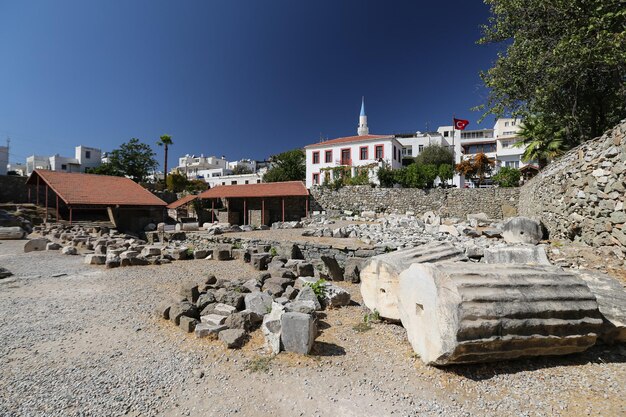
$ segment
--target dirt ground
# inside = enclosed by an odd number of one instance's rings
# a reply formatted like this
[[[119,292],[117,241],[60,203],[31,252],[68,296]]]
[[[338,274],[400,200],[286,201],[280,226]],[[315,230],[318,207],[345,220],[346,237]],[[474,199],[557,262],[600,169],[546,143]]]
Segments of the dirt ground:
[[[537,358],[497,363],[439,368],[425,366],[413,353],[401,326],[383,323],[362,326],[366,310],[362,307],[358,284],[338,283],[352,294],[352,305],[324,312],[319,319],[320,334],[310,355],[283,354],[268,356],[259,330],[242,350],[228,350],[218,341],[199,339],[156,317],[154,308],[182,285],[197,282],[210,272],[224,279],[257,274],[241,261],[179,261],[169,265],[108,269],[83,264],[80,256],[64,256],[57,252],[22,253],[23,241],[0,242],[0,264],[16,275],[0,281],[0,416],[99,415],[323,416],[512,415],[591,415],[614,416],[626,415],[626,348],[622,346],[598,346],[582,354],[551,358]]]

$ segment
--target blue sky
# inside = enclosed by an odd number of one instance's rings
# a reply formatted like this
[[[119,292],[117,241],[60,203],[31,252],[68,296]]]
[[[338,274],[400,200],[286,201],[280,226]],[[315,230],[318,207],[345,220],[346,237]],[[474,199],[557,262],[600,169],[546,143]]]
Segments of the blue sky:
[[[476,45],[481,25],[487,22],[488,8],[480,0],[439,2],[413,1],[320,0],[313,2],[286,0],[236,0],[172,1],[138,0],[20,1],[0,0],[0,145],[11,136],[11,161],[22,161],[32,153],[71,155],[78,144],[112,150],[134,136],[152,145],[162,161],[162,150],[154,145],[162,133],[172,134],[174,144],[170,153],[170,167],[183,154],[225,155],[230,160],[249,157],[257,159],[319,141],[320,136],[331,138],[356,134],[361,96],[365,96],[370,132],[382,134],[423,130],[450,123],[453,114],[471,120],[470,128],[476,128],[480,114],[469,110],[487,98],[478,73],[492,66],[498,47]],[[492,127],[491,118],[480,126]]]

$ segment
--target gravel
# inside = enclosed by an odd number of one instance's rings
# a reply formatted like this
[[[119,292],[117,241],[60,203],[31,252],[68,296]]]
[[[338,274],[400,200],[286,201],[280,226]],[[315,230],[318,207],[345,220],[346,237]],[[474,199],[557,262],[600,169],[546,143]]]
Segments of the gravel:
[[[357,285],[340,283],[357,303],[329,311],[320,318],[321,333],[310,356],[283,353],[273,358],[266,355],[260,330],[254,333],[250,342],[241,350],[227,350],[221,342],[195,338],[156,316],[155,307],[183,284],[190,284],[211,273],[222,279],[256,275],[255,271],[239,261],[184,260],[167,265],[107,269],[83,264],[81,256],[66,256],[56,252],[22,253],[23,241],[1,241],[0,265],[16,274],[0,282],[0,416],[216,415],[223,416],[396,416],[438,415],[455,416],[486,415],[624,415],[626,411],[626,347],[598,346],[585,354],[440,369],[424,366],[411,350],[401,326],[381,323],[355,328],[365,315]]]

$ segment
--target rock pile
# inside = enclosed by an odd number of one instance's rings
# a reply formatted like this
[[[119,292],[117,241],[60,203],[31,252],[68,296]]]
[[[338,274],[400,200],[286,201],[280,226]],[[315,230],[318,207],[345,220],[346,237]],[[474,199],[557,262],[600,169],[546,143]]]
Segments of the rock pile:
[[[211,275],[205,281],[190,287],[184,287],[167,302],[160,306],[158,310],[159,316],[172,322],[186,332],[194,332],[198,338],[209,337],[219,339],[228,348],[240,348],[247,342],[250,333],[261,327],[268,349],[275,354],[283,350],[303,354],[308,354],[317,336],[317,319],[316,312],[326,308],[343,306],[350,302],[349,293],[337,286],[307,278],[296,278],[292,271],[296,271],[298,263],[290,263],[279,259],[271,261],[271,269],[267,272],[261,272],[256,278],[243,278],[231,280],[218,279]]]
[[[33,231],[31,222],[23,217],[12,214],[4,210],[0,210],[0,240],[7,239],[21,239],[26,237],[26,236]]]

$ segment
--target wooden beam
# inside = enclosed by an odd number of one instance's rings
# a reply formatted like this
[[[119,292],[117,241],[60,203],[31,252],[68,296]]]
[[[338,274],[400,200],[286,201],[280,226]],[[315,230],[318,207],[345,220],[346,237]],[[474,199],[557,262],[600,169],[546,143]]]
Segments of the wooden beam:
[[[265,225],[265,200],[266,199],[262,198],[262,220],[261,218],[262,225]]]
[[[45,205],[45,223],[49,222],[48,221],[48,186],[46,183],[46,188]]]
[[[58,224],[59,220],[59,197],[57,193],[56,198],[56,221]]]
[[[306,197],[305,206],[305,217],[309,218],[309,196]]]
[[[37,194],[36,199],[36,205],[39,206],[39,186],[40,178],[38,174],[37,176],[37,183],[36,190]]]
[[[211,207],[212,211],[212,224],[215,220],[215,215],[214,211],[215,207],[215,199],[212,199],[212,203]]]
[[[243,201],[243,212],[244,210],[243,217],[243,225],[246,225],[247,215],[247,199],[244,198]]]
[[[72,214],[73,210],[72,207],[69,207],[69,224],[72,225]]]
[[[282,221],[284,224],[285,220],[285,201],[283,196],[282,198]]]

